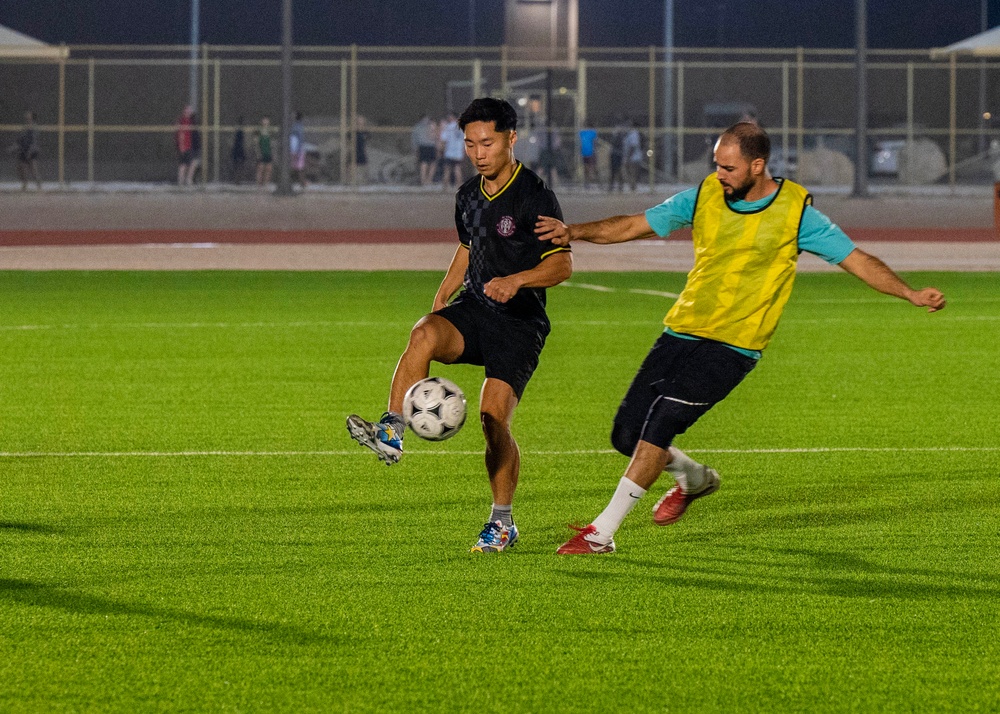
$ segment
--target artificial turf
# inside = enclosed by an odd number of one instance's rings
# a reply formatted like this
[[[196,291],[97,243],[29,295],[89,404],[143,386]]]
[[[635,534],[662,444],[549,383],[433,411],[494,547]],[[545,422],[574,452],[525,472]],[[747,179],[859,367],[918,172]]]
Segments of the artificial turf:
[[[490,506],[475,412],[481,369],[433,366],[465,388],[473,416],[458,436],[440,445],[408,437],[403,463],[388,469],[350,440],[342,423],[349,412],[378,417],[411,324],[429,308],[439,273],[121,272],[7,272],[0,295],[0,711],[39,711],[834,711],[997,710],[1000,706],[1000,303],[997,274],[910,274],[909,281],[943,288],[951,305],[933,316],[839,274],[801,274],[777,335],[759,366],[735,392],[677,441],[682,448],[721,471],[722,489],[667,529],[652,525],[649,509],[668,484],[658,483],[617,533],[613,556],[556,557],[570,522],[587,522],[604,507],[626,463],[608,445],[609,422],[630,379],[658,332],[670,298],[631,290],[677,292],[685,276],[677,274],[582,274],[549,293],[553,332],[514,422],[523,462],[514,515],[523,534],[515,551],[488,557],[468,553]]]

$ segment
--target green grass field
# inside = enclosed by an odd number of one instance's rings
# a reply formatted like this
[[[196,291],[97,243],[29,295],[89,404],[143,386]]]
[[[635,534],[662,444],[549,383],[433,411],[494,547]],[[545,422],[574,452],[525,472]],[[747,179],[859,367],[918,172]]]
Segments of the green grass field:
[[[874,292],[846,274],[802,274],[774,341],[753,375],[677,443],[722,473],[722,489],[668,529],[652,525],[649,509],[668,484],[656,485],[615,536],[620,551],[612,556],[557,558],[569,522],[587,522],[604,507],[626,463],[609,449],[609,419],[656,334],[670,299],[629,290],[679,291],[679,274],[580,274],[572,281],[614,288],[559,287],[549,293],[553,332],[514,423],[524,462],[514,511],[523,535],[517,550],[495,557],[468,554],[491,503],[475,415],[457,437],[440,445],[409,438],[403,463],[388,469],[347,437],[344,417],[381,413],[393,368],[413,322],[429,308],[440,273],[34,273],[6,272],[0,294],[0,711],[687,711],[996,711],[1000,706],[1000,307],[997,274],[909,274],[911,282],[941,286],[951,302],[934,316]],[[482,374],[477,367],[434,367],[464,387],[474,411]]]

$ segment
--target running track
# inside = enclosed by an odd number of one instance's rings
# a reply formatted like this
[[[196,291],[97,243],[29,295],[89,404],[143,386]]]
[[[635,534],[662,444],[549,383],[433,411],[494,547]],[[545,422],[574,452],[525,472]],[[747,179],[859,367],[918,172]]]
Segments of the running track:
[[[208,244],[263,245],[297,244],[301,245],[376,244],[417,244],[454,243],[457,238],[453,229],[370,229],[302,230],[139,229],[131,230],[0,230],[0,246],[67,246]],[[929,228],[849,227],[844,230],[856,241],[865,243],[900,242],[929,243],[970,243],[997,242],[1000,238],[992,228]],[[671,240],[690,241],[690,230],[681,230],[672,235]]]

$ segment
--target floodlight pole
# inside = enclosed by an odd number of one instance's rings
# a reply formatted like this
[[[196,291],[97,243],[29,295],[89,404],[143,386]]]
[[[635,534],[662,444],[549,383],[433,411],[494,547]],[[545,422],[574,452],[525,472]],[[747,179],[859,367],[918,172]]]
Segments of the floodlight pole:
[[[866,71],[867,36],[867,15],[866,0],[856,0],[856,83],[857,101],[855,170],[853,191],[852,195],[856,197],[868,197],[868,192],[867,82]]]
[[[292,118],[292,0],[282,0],[282,26],[281,65],[281,91],[282,99],[281,144],[278,154],[278,178],[276,196],[290,196],[294,195],[291,184],[290,167],[290,137]]]
[[[985,60],[980,60],[979,93],[979,120],[980,124],[979,145],[979,154],[985,154],[987,150],[987,129],[988,123],[986,119],[987,103],[986,78],[986,67]],[[980,28],[981,32],[985,32],[989,29],[988,22],[988,0],[981,0],[980,15]]]
[[[193,108],[198,108],[198,47],[200,39],[200,30],[199,26],[200,18],[200,0],[191,0],[190,35],[190,55],[189,78],[189,105]]]
[[[665,26],[664,37],[665,59],[664,82],[664,123],[664,161],[663,166],[665,175],[668,181],[673,179],[675,175],[674,170],[674,137],[672,132],[674,125],[674,103],[673,70],[672,65],[674,58],[674,0],[665,0],[665,12],[664,16]]]
[[[545,87],[546,95],[545,118],[546,135],[545,136],[545,148],[547,156],[545,163],[546,180],[550,189],[553,185],[553,166],[554,162],[553,157],[552,132],[552,67],[546,68],[546,82]]]

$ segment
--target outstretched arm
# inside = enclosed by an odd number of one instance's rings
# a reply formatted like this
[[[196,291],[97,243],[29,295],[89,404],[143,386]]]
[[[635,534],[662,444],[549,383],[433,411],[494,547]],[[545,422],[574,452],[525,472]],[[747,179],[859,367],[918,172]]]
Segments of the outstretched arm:
[[[535,225],[535,232],[539,240],[551,240],[554,245],[567,246],[572,241],[583,241],[601,244],[611,244],[652,237],[656,235],[648,222],[644,213],[639,214],[616,216],[589,223],[568,225],[558,219],[541,215]]]
[[[464,278],[469,262],[469,249],[460,244],[435,296],[433,304],[432,311],[437,311],[447,306],[449,301],[463,284]]]
[[[918,290],[912,288],[881,260],[856,248],[839,264],[844,270],[854,275],[879,292],[904,299],[914,305],[927,307],[929,312],[934,312],[942,309],[947,305],[943,295],[937,288],[929,287]]]
[[[548,256],[532,269],[504,277],[494,278],[484,285],[484,292],[486,296],[500,303],[506,303],[522,288],[546,288],[554,286],[569,278],[572,273],[572,254],[566,250]]]

